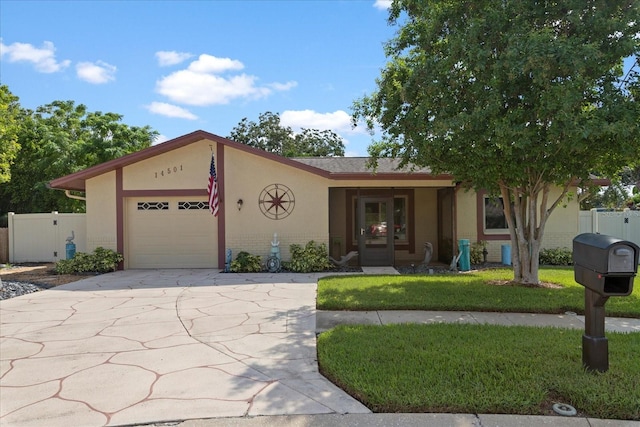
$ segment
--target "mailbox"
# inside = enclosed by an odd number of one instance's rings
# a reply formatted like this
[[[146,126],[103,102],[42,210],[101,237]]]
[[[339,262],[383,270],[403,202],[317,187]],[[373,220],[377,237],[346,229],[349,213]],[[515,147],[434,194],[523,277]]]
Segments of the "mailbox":
[[[585,287],[585,332],[582,338],[583,363],[587,369],[603,372],[607,371],[609,366],[608,353],[608,341],[605,335],[605,311],[604,306],[610,296],[627,296],[631,294],[633,287],[633,282],[637,271],[640,248],[634,243],[610,236],[590,233],[584,233],[575,237],[573,241],[573,252],[574,274],[575,281]]]
[[[635,275],[637,270],[640,248],[634,243],[610,236],[590,233],[584,233],[575,237],[573,241],[573,252],[574,274],[576,282],[604,296],[626,296],[631,294]]]

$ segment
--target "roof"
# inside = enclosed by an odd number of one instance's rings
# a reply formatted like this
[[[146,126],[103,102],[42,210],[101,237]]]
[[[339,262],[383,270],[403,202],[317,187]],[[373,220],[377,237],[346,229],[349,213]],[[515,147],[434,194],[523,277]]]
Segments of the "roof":
[[[418,169],[411,171],[407,169],[397,170],[398,160],[385,158],[379,159],[378,169],[374,171],[366,167],[368,158],[335,157],[311,158],[287,158],[268,152],[201,130],[138,151],[50,181],[48,185],[52,188],[80,191],[85,191],[86,180],[188,145],[206,139],[274,161],[331,179],[375,179],[379,180],[392,179],[450,179],[450,175],[436,176],[431,175],[427,169]]]
[[[415,168],[411,171],[411,167],[398,168],[401,160],[392,158],[379,158],[377,164],[377,168],[371,169],[368,164],[371,158],[365,157],[303,157],[301,158],[293,158],[293,160],[321,169],[333,174],[346,173],[350,173],[403,174],[409,173],[424,174],[429,174],[432,172],[427,168]]]

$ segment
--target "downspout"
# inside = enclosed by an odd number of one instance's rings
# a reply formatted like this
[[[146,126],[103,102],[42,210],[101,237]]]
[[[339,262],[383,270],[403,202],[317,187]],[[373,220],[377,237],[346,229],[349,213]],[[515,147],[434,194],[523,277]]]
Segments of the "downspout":
[[[84,196],[79,196],[71,194],[71,190],[65,190],[65,194],[67,198],[84,201],[86,202],[86,197]]]
[[[71,194],[71,190],[64,190],[56,188],[51,187],[49,182],[45,183],[46,188],[53,190],[64,191],[67,198],[84,201],[86,202],[86,196],[79,196]]]

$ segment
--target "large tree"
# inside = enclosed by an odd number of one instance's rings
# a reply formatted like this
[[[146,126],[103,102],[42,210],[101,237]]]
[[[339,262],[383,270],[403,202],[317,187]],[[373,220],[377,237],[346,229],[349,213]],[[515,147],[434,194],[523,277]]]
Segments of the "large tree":
[[[640,3],[636,0],[567,0],[563,1],[480,0],[397,0],[391,5],[389,23],[400,28],[385,49],[389,60],[377,82],[377,91],[354,102],[353,123],[365,118],[370,127],[381,126],[387,137],[369,148],[373,157],[388,155],[399,157],[406,163],[431,167],[435,173],[447,172],[467,187],[501,196],[514,250],[514,280],[524,284],[538,284],[538,258],[546,223],[553,210],[563,202],[572,186],[597,172],[611,176],[623,166],[634,163],[640,156],[640,115],[638,74],[633,72],[622,79],[622,59],[639,53]],[[552,187],[561,188],[559,197],[552,196]]]
[[[243,118],[237,126],[232,129],[229,138],[241,143],[286,157],[307,157],[344,156],[344,144],[342,138],[332,131],[328,130],[321,131],[316,129],[304,129],[296,135],[290,127],[282,125],[278,113],[266,112],[259,115],[258,123]]]
[[[47,188],[47,183],[51,180],[150,146],[158,133],[147,127],[132,127],[121,123],[122,116],[114,113],[89,112],[84,104],[77,105],[72,101],[56,101],[38,108],[34,111],[24,110],[19,121],[17,133],[17,141],[21,146],[11,170],[11,180],[0,187],[0,211],[21,213],[58,211],[63,212],[82,212],[85,208],[83,203],[66,197],[64,193]]]
[[[11,166],[15,159],[20,148],[18,141],[18,133],[20,117],[22,111],[19,104],[19,99],[10,92],[8,86],[4,85],[0,85],[0,184],[9,181],[11,176]]]

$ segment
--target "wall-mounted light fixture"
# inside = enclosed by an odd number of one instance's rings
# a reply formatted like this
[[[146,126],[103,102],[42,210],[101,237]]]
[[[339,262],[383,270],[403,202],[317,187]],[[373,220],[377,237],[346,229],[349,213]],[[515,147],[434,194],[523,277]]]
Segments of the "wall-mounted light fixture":
[[[243,203],[243,199],[239,198],[241,199],[238,199],[237,203],[237,207],[239,211],[241,210],[244,202]]]

